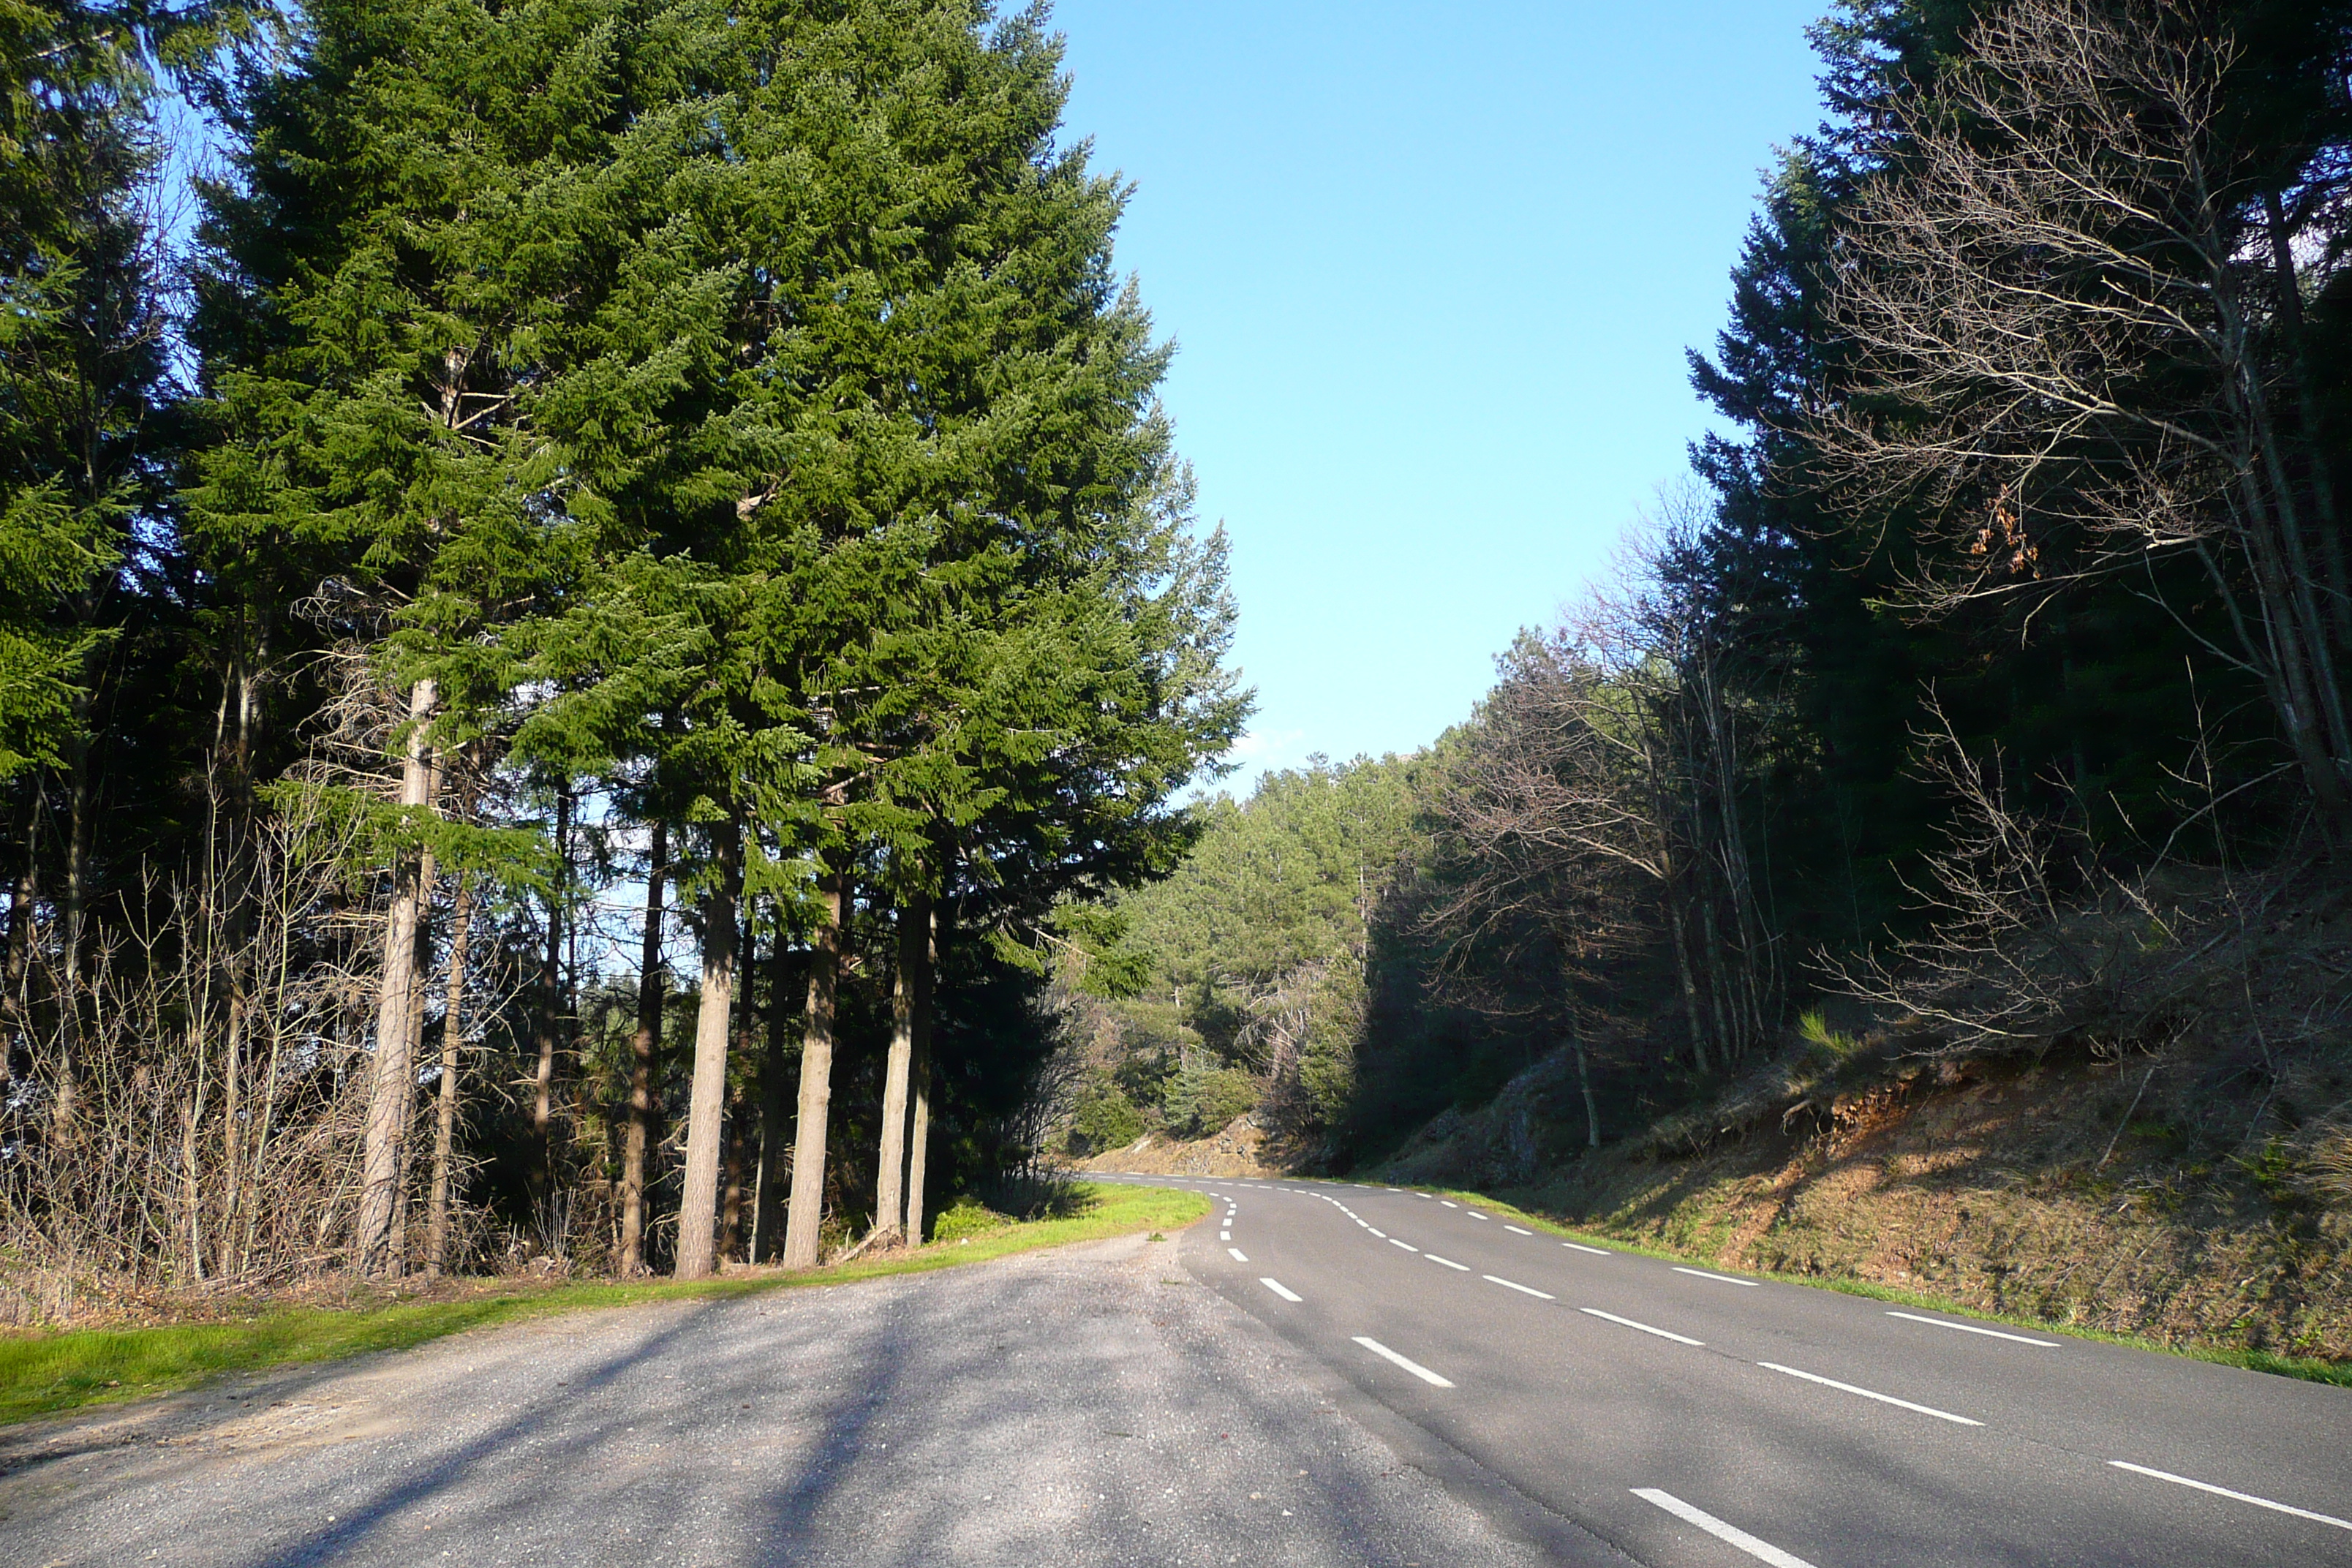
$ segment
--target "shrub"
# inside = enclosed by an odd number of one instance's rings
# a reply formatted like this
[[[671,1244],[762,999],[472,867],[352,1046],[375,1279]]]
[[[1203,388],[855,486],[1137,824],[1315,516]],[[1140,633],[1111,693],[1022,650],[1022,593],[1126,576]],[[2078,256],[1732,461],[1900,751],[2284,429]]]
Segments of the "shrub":
[[[1105,1083],[1081,1100],[1073,1114],[1067,1138],[1068,1152],[1082,1155],[1124,1146],[1140,1138],[1149,1127],[1144,1116],[1125,1094],[1115,1087]]]
[[[981,1235],[1002,1228],[1013,1223],[1007,1216],[988,1208],[974,1197],[965,1195],[956,1199],[950,1206],[934,1217],[930,1239],[936,1242],[952,1242],[967,1237]]]

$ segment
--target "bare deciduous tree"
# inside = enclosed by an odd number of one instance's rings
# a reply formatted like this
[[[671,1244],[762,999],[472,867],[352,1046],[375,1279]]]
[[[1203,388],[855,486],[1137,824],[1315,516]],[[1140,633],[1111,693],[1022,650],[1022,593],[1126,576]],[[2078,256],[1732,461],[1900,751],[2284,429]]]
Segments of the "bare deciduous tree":
[[[2326,453],[2311,444],[2316,423],[2283,424],[2278,408],[2295,374],[2301,287],[2279,175],[2233,138],[2225,86],[2238,52],[2231,40],[2177,0],[2025,0],[1996,8],[1970,34],[1964,61],[1899,101],[1888,162],[1854,203],[1832,249],[1832,317],[1853,358],[1854,392],[1817,413],[1817,433],[1847,502],[1881,519],[1907,511],[1927,532],[1912,577],[1916,607],[1930,615],[1991,595],[2046,596],[2081,576],[2130,570],[2156,584],[2155,561],[2185,552],[2222,606],[2229,632],[2200,637],[2208,653],[2260,680],[2312,798],[2338,832],[2352,825],[2352,738],[2336,671],[2352,620]],[[2314,168],[2287,177],[2294,186],[2323,178]]]

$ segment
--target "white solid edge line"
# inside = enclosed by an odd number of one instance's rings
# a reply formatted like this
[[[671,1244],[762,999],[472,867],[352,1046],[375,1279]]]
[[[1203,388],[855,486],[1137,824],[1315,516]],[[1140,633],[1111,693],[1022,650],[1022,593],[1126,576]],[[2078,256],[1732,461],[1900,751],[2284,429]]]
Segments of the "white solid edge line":
[[[1675,1265],[1675,1271],[1707,1279],[1746,1287],[1754,1287],[1758,1282]]]
[[[1352,1341],[1434,1386],[1447,1388],[1455,1386],[1451,1381],[1388,1348],[1378,1342],[1366,1336],[1355,1336]]]
[[[1814,1568],[1810,1563],[1751,1535],[1659,1489],[1633,1489],[1633,1494],[1702,1530],[1775,1568]]]
[[[1535,1289],[1490,1274],[1481,1276],[1486,1280],[1511,1289],[1547,1300],[1556,1300],[1556,1297]]]
[[[2023,1344],[2049,1348],[2057,1348],[2060,1342],[2041,1340],[1970,1324],[1942,1320],[1903,1311],[1889,1310],[1885,1315],[1916,1322],[1997,1338]]]
[[[1507,1231],[1523,1236],[1529,1236],[1533,1233],[1523,1228],[1506,1223],[1505,1227]]]
[[[1423,1253],[1423,1257],[1431,1261],[1458,1271],[1469,1271],[1468,1267],[1434,1255]]]
[[[1260,1283],[1280,1298],[1289,1302],[1299,1303],[1303,1299],[1273,1279],[1261,1277]]]
[[[1587,1307],[1578,1309],[1581,1312],[1650,1334],[1692,1347],[1703,1347],[1705,1342],[1600,1310]]]
[[[1984,1424],[1979,1421],[1778,1363],[1759,1362],[1759,1366],[1825,1386],[1957,1424],[1979,1427]]]
[[[1246,1263],[1248,1260],[1245,1255],[1237,1248],[1229,1247],[1227,1251],[1235,1261]]]
[[[1418,1252],[1420,1249],[1400,1239],[1389,1237],[1391,1244],[1398,1246],[1410,1252]]]
[[[1565,1247],[1593,1255],[1606,1257],[1614,1255],[1606,1250],[1573,1242],[1564,1242],[1560,1244]]]
[[[2189,1478],[2118,1459],[2107,1461],[2113,1467],[2306,1520],[2352,1531],[2352,1521],[2305,1510]]]

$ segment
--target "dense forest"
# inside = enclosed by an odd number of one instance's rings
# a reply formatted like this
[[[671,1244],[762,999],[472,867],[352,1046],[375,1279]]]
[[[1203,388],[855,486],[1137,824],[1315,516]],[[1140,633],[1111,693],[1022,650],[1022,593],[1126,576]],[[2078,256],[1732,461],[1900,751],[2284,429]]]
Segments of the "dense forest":
[[[1284,773],[1202,812],[1203,842],[1171,879],[1119,897],[1105,953],[1066,967],[1067,1145],[1082,1152],[1156,1131],[1189,1136],[1247,1106],[1282,1159],[1337,1171],[1380,1163],[1442,1112],[1481,1105],[1540,1065],[1552,1115],[1500,1131],[1517,1182],[1605,1143],[1653,1138],[1788,1063],[2060,1055],[2135,1063],[2193,1041],[2181,1094],[2222,1155],[2275,1145],[2285,1166],[2331,1161],[2352,1194],[2343,855],[2352,826],[2352,742],[2339,668],[2352,651],[2341,461],[2352,437],[2352,7],[2284,0],[1852,0],[1814,29],[1828,121],[1782,151],[1732,275],[1728,326],[1689,368],[1723,429],[1693,444],[1693,474],[1635,525],[1619,574],[1510,645],[1476,710],[1423,752]]]
[[[230,1286],[520,1266],[705,1274],[725,1257],[809,1263],[846,1239],[923,1233],[928,1201],[1026,1163],[1019,1136],[1051,1043],[1035,1020],[1065,911],[1169,868],[1197,830],[1173,798],[1231,743],[1248,705],[1223,662],[1232,621],[1221,538],[1193,526],[1189,479],[1155,398],[1167,353],[1110,258],[1124,191],[1056,136],[1066,86],[1044,16],[950,0],[732,5],[693,0],[326,0],[299,6],[9,0],[0,13],[0,810],[10,888],[0,1104],[0,1254],[85,1288]]]

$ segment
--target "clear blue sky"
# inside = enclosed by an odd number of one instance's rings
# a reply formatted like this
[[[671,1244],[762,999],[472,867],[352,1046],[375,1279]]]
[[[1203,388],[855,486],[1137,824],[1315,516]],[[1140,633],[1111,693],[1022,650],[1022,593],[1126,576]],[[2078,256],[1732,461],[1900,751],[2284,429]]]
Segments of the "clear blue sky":
[[[1197,468],[1202,520],[1228,525],[1242,618],[1236,653],[1261,705],[1233,788],[1264,767],[1417,748],[1467,713],[1516,628],[1546,620],[1606,565],[1634,513],[1686,469],[1685,448],[1707,418],[1687,384],[1684,348],[1709,346],[1723,320],[1732,265],[1773,148],[1820,120],[1805,29],[1826,0],[1399,4],[1385,0],[1057,0],[1074,86],[1065,135],[1093,139],[1097,164],[1136,183],[1117,256],[1179,353],[1165,392],[1181,451]]]

